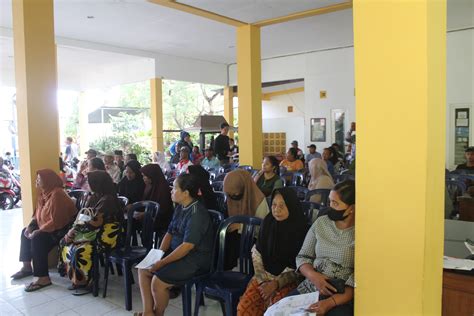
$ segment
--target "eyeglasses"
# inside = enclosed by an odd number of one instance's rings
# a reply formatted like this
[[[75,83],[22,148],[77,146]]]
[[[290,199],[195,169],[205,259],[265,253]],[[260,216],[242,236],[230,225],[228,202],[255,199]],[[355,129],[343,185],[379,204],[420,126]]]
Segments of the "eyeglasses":
[[[242,192],[241,194],[237,194],[233,195],[229,194],[225,194],[228,195],[226,196],[233,200],[240,200],[242,199],[244,194]]]

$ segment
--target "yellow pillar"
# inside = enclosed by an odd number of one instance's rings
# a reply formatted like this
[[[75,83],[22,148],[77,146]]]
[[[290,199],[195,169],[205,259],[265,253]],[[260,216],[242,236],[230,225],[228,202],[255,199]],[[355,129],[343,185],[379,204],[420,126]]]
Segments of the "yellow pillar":
[[[262,115],[261,92],[261,71],[260,42],[260,28],[252,25],[246,25],[237,28],[237,70],[238,78],[239,124],[239,160],[241,165],[250,165],[256,168],[260,166],[263,157],[262,136]]]
[[[234,119],[233,98],[233,87],[228,86],[224,86],[224,116],[227,121],[229,125],[234,126],[233,121],[234,123]],[[232,138],[234,137],[234,133],[233,131],[229,131],[229,137]]]
[[[163,126],[163,112],[162,89],[162,78],[155,78],[150,80],[151,92],[151,110],[152,132],[152,146],[153,152],[159,151],[162,152],[164,151]]]
[[[22,202],[24,222],[26,223],[30,221],[34,208],[36,195],[35,184],[37,170],[47,168],[58,171],[59,143],[58,144],[59,134],[57,100],[56,101],[57,87],[56,47],[55,47],[53,0],[12,0],[16,88],[18,119],[19,143],[22,192]]]
[[[357,190],[355,275],[356,279],[355,314],[359,316],[422,315],[441,315],[444,197],[446,54],[446,0],[388,1],[354,0],[354,36],[357,132]]]
[[[86,100],[85,91],[81,91],[78,98],[79,116],[79,131],[78,135],[79,141],[79,155],[82,156],[89,148],[89,137],[88,118],[89,112],[86,104]]]

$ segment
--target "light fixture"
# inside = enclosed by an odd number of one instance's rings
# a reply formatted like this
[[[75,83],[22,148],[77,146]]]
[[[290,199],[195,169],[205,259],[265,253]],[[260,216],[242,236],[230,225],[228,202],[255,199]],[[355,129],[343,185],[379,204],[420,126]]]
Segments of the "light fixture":
[[[87,16],[87,19],[94,19],[96,17],[92,16]]]

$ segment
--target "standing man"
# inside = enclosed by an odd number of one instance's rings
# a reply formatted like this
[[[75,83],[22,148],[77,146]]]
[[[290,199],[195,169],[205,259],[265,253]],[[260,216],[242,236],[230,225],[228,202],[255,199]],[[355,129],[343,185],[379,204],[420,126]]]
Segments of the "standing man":
[[[73,138],[71,137],[67,137],[66,140],[66,145],[64,161],[67,162],[72,162],[73,160],[78,158],[78,149],[77,145],[73,142]]]
[[[225,122],[223,123],[222,123],[220,127],[221,131],[220,135],[215,138],[214,143],[214,152],[216,153],[217,157],[219,160],[221,165],[224,165],[229,163],[229,151],[230,153],[229,137],[227,136],[229,131],[229,124]]]

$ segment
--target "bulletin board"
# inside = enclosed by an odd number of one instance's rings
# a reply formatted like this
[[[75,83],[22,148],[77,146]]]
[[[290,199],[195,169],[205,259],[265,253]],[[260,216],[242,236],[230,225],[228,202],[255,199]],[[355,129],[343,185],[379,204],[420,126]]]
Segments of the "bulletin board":
[[[277,155],[284,154],[286,151],[286,133],[282,132],[276,132],[272,133],[263,133],[263,152],[265,156],[268,155]]]

